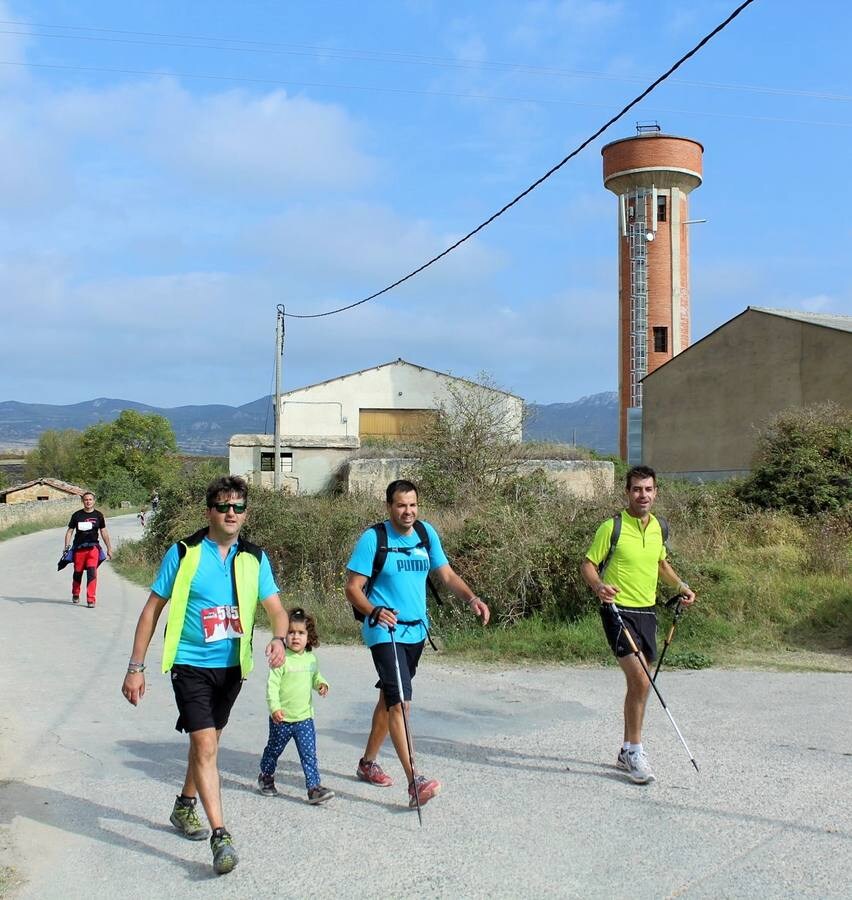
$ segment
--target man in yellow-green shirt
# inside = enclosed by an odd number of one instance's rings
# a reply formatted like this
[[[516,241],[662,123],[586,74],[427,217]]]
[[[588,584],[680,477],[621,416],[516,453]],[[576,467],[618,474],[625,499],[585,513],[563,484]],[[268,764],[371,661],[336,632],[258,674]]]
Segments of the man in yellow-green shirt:
[[[684,595],[683,605],[691,605],[696,597],[687,584],[676,574],[666,558],[666,547],[660,521],[650,512],[657,495],[656,475],[652,467],[638,466],[631,469],[626,476],[626,509],[620,513],[620,531],[616,545],[610,554],[615,520],[611,518],[600,525],[581,565],[581,574],[601,603],[601,616],[607,638],[625,675],[627,688],[624,704],[624,724],[623,743],[615,764],[636,783],[644,784],[655,780],[642,744],[642,727],[650,682],[641,664],[632,651],[611,608],[614,603],[648,666],[656,658],[656,596],[658,577]]]

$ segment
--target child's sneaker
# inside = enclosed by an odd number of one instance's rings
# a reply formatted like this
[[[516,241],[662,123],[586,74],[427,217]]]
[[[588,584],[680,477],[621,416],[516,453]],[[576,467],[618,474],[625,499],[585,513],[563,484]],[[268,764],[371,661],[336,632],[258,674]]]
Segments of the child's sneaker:
[[[334,797],[335,795],[333,791],[320,785],[316,787],[308,790],[308,804],[317,804],[322,803]]]
[[[71,598],[71,602],[76,605],[79,605],[80,601],[80,599],[79,595],[76,595],[72,594]]]
[[[210,841],[213,858],[213,868],[217,875],[226,874],[232,871],[236,866],[239,860],[238,856],[233,846],[232,838],[225,828],[218,828],[213,831]]]
[[[93,608],[97,605],[95,601],[89,601],[87,600],[86,604],[87,608]]]
[[[209,836],[210,832],[202,823],[196,809],[197,798],[185,798],[178,796],[169,820],[187,839],[200,841],[204,840]]]
[[[260,773],[257,780],[257,788],[260,793],[267,796],[276,796],[278,793],[274,780],[274,776]]]
[[[391,786],[393,783],[393,779],[385,773],[379,764],[375,761],[368,761],[362,758],[359,762],[356,771],[356,775],[358,779],[377,786]]]
[[[429,800],[438,795],[441,789],[441,783],[433,779],[428,779],[424,776],[417,776],[414,782],[409,785],[409,808],[416,808],[418,804],[417,800],[419,797],[419,805],[423,807]],[[417,799],[415,796],[415,785],[417,792]]]

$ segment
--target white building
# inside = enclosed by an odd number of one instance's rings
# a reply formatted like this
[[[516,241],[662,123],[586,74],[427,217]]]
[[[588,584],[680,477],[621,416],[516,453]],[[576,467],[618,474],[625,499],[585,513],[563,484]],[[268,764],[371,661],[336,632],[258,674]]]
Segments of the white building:
[[[364,438],[395,438],[417,434],[439,408],[452,408],[456,389],[485,391],[505,410],[505,421],[518,442],[522,439],[523,400],[517,396],[398,359],[391,362],[294,390],[281,396],[281,452],[282,480],[286,488],[298,493],[316,493],[330,487],[338,469],[360,446]],[[230,440],[230,472],[247,477],[254,484],[273,485],[274,440],[272,435],[234,435]]]

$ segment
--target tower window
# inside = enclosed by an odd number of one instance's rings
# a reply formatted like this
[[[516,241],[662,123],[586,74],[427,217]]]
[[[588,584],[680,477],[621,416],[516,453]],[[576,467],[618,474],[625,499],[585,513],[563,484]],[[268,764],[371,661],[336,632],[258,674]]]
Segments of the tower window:
[[[663,353],[668,352],[668,331],[667,327],[654,327],[653,332],[654,352]]]
[[[657,218],[658,222],[665,222],[667,214],[667,199],[665,195],[658,195],[657,200]]]

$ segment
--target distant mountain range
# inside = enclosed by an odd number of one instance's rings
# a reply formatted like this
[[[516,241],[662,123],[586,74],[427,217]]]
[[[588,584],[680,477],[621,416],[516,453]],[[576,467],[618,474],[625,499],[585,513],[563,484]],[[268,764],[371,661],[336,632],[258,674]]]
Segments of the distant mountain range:
[[[15,401],[0,402],[0,449],[28,449],[36,445],[40,433],[49,429],[83,429],[102,421],[113,421],[124,408],[161,415],[170,421],[179,446],[183,452],[206,455],[227,455],[229,437],[235,433],[271,433],[273,426],[273,405],[271,395],[237,407],[216,404],[161,408],[131,401],[102,398],[70,405],[28,404]],[[586,396],[575,402],[529,406],[530,416],[525,428],[524,439],[573,442],[606,454],[615,453],[617,446],[617,396],[614,391]]]

